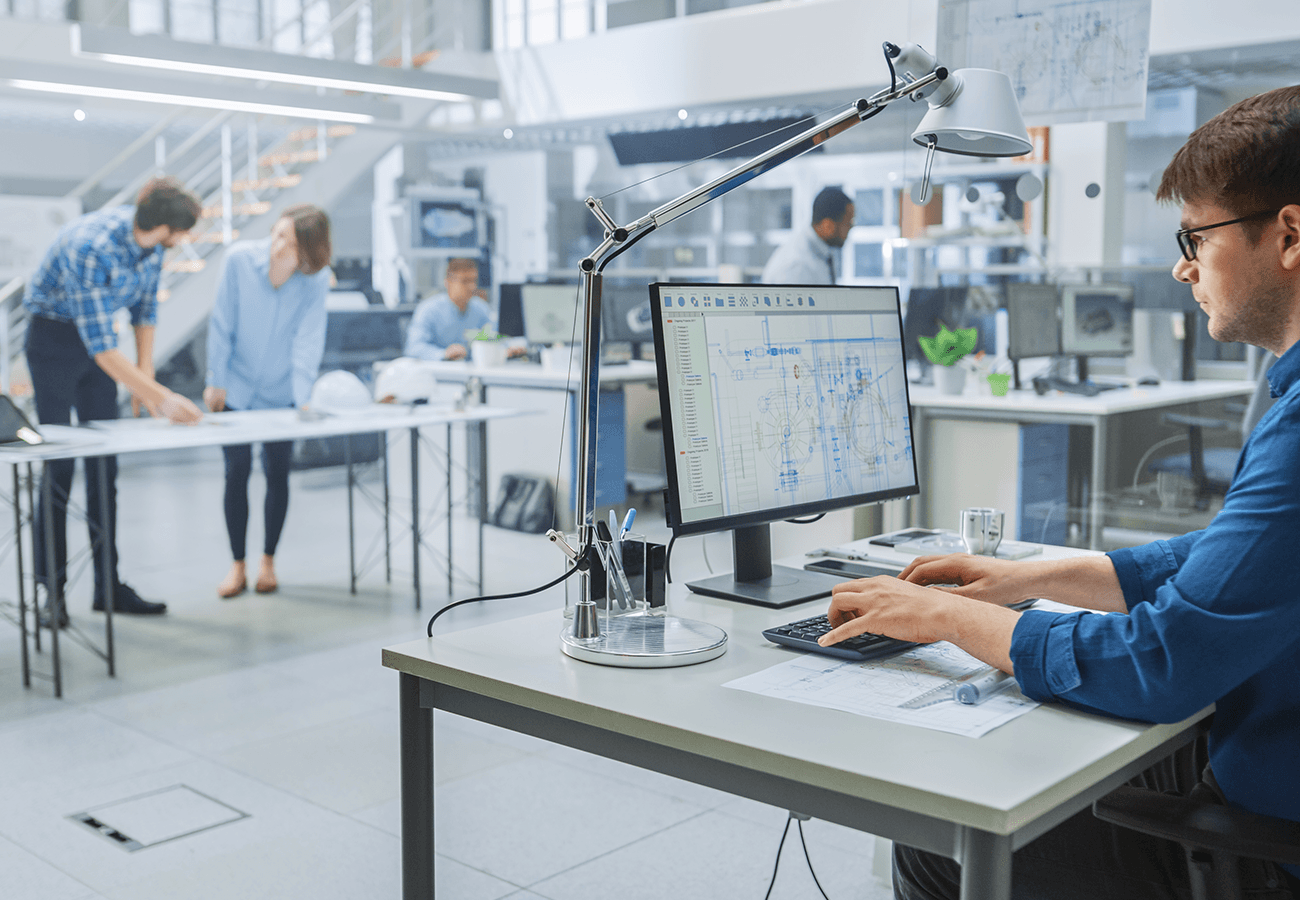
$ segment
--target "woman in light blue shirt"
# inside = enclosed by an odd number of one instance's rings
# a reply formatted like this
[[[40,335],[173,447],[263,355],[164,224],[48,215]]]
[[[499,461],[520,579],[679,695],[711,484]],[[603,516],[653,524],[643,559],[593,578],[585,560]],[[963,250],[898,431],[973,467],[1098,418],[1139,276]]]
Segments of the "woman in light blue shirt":
[[[319,207],[303,204],[286,209],[266,240],[237,242],[227,250],[209,327],[207,345],[208,370],[203,399],[212,411],[305,407],[323,355],[326,323],[325,298],[331,282],[327,266],[332,251],[328,216]],[[249,510],[247,487],[251,469],[251,444],[223,447],[226,465],[225,516],[233,559],[231,570],[218,587],[219,596],[229,598],[243,593],[247,585],[245,554]],[[288,507],[288,478],[292,441],[263,443],[262,462],[267,485],[264,507],[264,550],[255,587],[261,594],[276,591],[278,584],[274,569],[274,555]]]

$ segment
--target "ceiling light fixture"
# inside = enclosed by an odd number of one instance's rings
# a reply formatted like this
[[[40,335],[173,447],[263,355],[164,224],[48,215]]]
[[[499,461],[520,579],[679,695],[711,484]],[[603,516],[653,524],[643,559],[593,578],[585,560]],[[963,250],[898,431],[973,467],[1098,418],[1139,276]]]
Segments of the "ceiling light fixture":
[[[72,30],[72,50],[75,55],[118,64],[297,85],[448,101],[464,101],[474,99],[495,99],[500,96],[497,81],[409,69],[392,68],[267,51],[180,41],[159,35],[133,35],[120,29],[75,24]]]

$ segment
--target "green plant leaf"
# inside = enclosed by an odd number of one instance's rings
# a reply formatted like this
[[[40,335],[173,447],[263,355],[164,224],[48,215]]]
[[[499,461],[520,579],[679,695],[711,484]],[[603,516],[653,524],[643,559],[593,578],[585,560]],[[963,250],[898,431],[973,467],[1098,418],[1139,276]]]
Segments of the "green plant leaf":
[[[940,332],[933,337],[918,336],[918,341],[925,356],[934,365],[951,366],[959,360],[974,351],[978,338],[977,328],[949,330],[945,324],[940,323]]]

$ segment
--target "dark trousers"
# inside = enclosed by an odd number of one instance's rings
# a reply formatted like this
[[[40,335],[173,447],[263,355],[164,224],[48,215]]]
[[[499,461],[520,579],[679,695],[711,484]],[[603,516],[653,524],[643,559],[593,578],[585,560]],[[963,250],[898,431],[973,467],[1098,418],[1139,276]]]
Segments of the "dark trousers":
[[[247,526],[249,515],[248,486],[252,465],[252,444],[223,446],[226,476],[224,500],[225,518],[233,560],[245,560]],[[266,491],[264,503],[264,539],[263,552],[267,555],[274,555],[287,513],[289,498],[289,473],[293,441],[262,443],[262,466],[266,481]]]
[[[1088,808],[1013,854],[1012,898],[1019,900],[1183,900],[1191,896],[1186,861],[1181,845],[1102,822]],[[960,896],[960,867],[954,860],[901,845],[894,845],[893,891],[897,900],[933,900]],[[1204,737],[1131,779],[1131,785],[1186,795],[1193,791],[1219,793],[1207,771],[1208,753]],[[1243,887],[1250,900],[1300,900],[1300,884],[1271,862],[1243,861]]]
[[[29,320],[25,349],[34,392],[38,417],[41,424],[70,425],[72,409],[76,410],[79,422],[118,419],[117,384],[93,361],[73,324],[34,316]],[[61,598],[67,577],[66,512],[76,461],[64,460],[45,463],[43,478],[50,480],[54,509],[47,509],[43,484],[34,522],[34,569],[36,580],[50,589],[46,547],[45,518],[52,516],[55,575],[53,587]],[[101,596],[110,577],[117,584],[116,511],[116,456],[105,457],[107,510],[101,504],[100,458],[85,458],[87,521],[93,549],[100,538],[101,522],[106,528],[111,557],[110,571],[104,572],[102,551],[93,552],[95,596]]]

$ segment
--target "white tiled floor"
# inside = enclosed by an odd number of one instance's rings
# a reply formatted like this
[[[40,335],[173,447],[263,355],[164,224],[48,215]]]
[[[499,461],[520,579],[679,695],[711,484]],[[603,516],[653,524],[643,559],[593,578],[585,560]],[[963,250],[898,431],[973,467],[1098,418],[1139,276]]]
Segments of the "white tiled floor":
[[[110,680],[98,658],[64,642],[65,699],[54,701],[48,682],[21,688],[17,628],[0,619],[0,893],[4,900],[396,899],[399,889],[396,675],[380,666],[379,647],[419,636],[430,611],[447,600],[443,572],[424,563],[425,612],[412,610],[409,545],[398,519],[405,497],[405,448],[396,448],[393,473],[395,546],[393,583],[385,585],[382,564],[365,574],[356,597],[347,592],[346,502],[341,469],[294,473],[290,515],[278,559],[282,591],[221,602],[213,590],[228,564],[221,514],[221,460],[217,450],[123,459],[119,483],[121,572],[142,595],[170,603],[166,618],[117,620],[119,675]],[[767,888],[786,812],[440,713],[436,721],[438,893],[449,900],[760,899]],[[249,814],[246,819],[132,853],[65,817],[69,814],[181,783]],[[809,854],[830,900],[884,900],[890,892],[873,874],[873,838],[816,820],[805,824]],[[544,538],[487,529],[489,560],[487,590],[518,590],[561,561]],[[792,828],[772,898],[820,898]],[[558,606],[557,595],[458,611],[441,621],[454,628]],[[86,579],[70,590],[71,615],[94,639],[102,639],[100,616],[90,613]],[[703,566],[698,540],[680,542],[673,562],[679,575]],[[369,546],[380,525],[374,511],[358,506],[359,545]],[[260,543],[261,480],[254,476],[250,549]],[[14,600],[12,553],[0,565],[0,600]],[[637,526],[664,538],[662,519],[643,512]],[[455,526],[469,559],[474,529],[463,519]],[[711,548],[715,559],[728,556],[721,538]],[[69,539],[83,542],[85,530],[73,524]],[[439,525],[431,543],[444,547]],[[377,471],[362,476],[374,488]],[[35,663],[48,670],[48,652]]]

